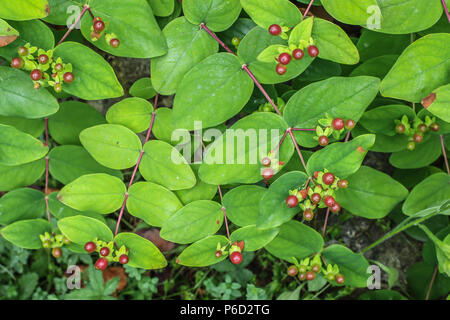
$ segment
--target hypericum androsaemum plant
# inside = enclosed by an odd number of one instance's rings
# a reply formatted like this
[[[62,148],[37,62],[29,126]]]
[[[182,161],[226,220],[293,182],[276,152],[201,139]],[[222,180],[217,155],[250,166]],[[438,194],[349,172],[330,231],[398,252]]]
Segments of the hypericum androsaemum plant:
[[[264,249],[288,266],[287,273],[298,278],[300,287],[321,294],[331,286],[366,287],[369,263],[364,253],[396,234],[417,225],[422,231],[408,234],[432,245],[424,250],[424,261],[411,267],[407,275],[410,297],[439,299],[450,290],[448,217],[450,198],[450,171],[446,154],[450,147],[449,63],[450,53],[449,14],[444,0],[410,0],[407,5],[417,9],[407,16],[395,0],[357,2],[338,0],[270,0],[178,0],[88,0],[80,2],[80,12],[55,46],[54,26],[66,26],[69,1],[40,0],[31,2],[11,0],[0,5],[0,57],[5,60],[0,69],[0,192],[0,212],[1,236],[21,248],[50,251],[56,259],[62,254],[61,247],[79,254],[88,252],[99,257],[94,266],[101,271],[115,263],[146,269],[165,268],[169,258],[187,267],[206,267],[228,259],[238,266],[249,252]],[[357,254],[335,238],[326,226],[340,224],[330,213],[380,220],[390,215],[398,225],[378,240]],[[124,97],[124,91],[111,67],[91,46],[115,56],[150,59],[151,74],[133,84],[129,96],[110,106],[104,116],[84,101]],[[159,228],[162,239],[186,246],[178,257],[164,256],[153,243],[135,233],[138,221]],[[363,164],[368,152],[389,154],[390,175]],[[241,154],[224,155],[235,148],[235,132],[245,143]],[[198,134],[196,123],[216,129],[217,135]],[[173,96],[173,107],[158,107],[159,96]],[[314,16],[314,6],[322,6],[330,16],[327,20]],[[87,45],[69,37],[78,25]],[[361,26],[356,33],[348,34],[340,27],[345,24]],[[397,291],[384,290],[383,297],[402,297]],[[181,152],[179,146],[194,146],[194,150]],[[252,131],[266,134],[251,140]],[[112,230],[105,219],[116,219]],[[203,155],[201,161],[191,162],[198,153]],[[377,298],[369,292],[361,298]],[[179,138],[181,129],[188,141]],[[372,15],[380,11],[382,20]]]

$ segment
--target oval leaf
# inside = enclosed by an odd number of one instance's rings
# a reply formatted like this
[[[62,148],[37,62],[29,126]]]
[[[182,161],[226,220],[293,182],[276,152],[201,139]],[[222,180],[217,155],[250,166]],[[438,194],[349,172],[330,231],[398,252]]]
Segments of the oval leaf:
[[[22,188],[11,191],[0,198],[0,224],[6,225],[19,220],[32,219],[41,217],[45,211],[45,205],[44,194],[40,191],[29,188]]]
[[[148,129],[151,121],[152,116],[153,108],[152,104],[145,100],[141,98],[127,98],[115,104],[109,108],[106,114],[106,119],[108,123],[113,124],[117,124],[122,125],[135,132],[138,133]]]
[[[107,225],[103,223],[96,219],[90,217],[78,215],[77,216],[67,217],[62,219],[58,221],[58,227],[63,234],[69,239],[73,242],[77,244],[83,245],[87,242],[93,241],[96,238],[103,241],[110,241],[114,238],[112,232]]]
[[[262,230],[255,227],[255,225],[250,225],[245,227],[237,229],[230,235],[230,239],[232,243],[236,241],[244,241],[244,251],[255,251],[260,249],[266,245],[274,239],[278,234],[279,230],[275,228]]]
[[[194,243],[189,246],[178,256],[177,260],[178,264],[186,266],[195,267],[202,267],[212,265],[222,261],[228,256],[224,253],[219,259],[215,256],[217,245],[225,246],[228,242],[228,239],[226,237],[219,235],[213,235],[215,236],[210,236]]]
[[[45,220],[39,219],[32,219],[30,220],[23,220],[15,222],[0,230],[0,234],[7,240],[19,247],[27,249],[38,249],[42,248],[42,242],[39,236],[44,234],[46,232],[51,232],[51,226],[49,222]]]
[[[223,204],[226,209],[227,218],[237,225],[243,227],[256,224],[257,223],[259,207],[261,199],[267,191],[266,188],[254,185],[243,185],[232,189],[225,194],[223,198]]]

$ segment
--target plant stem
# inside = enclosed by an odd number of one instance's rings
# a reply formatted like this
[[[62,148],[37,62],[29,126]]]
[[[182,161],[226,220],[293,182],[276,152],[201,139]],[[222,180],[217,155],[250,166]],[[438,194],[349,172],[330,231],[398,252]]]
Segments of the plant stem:
[[[88,6],[88,11],[92,18],[93,20],[94,18],[94,16],[90,8]]]
[[[350,137],[351,131],[352,130],[349,130],[345,138],[344,142],[348,142]]]
[[[290,135],[292,141],[296,149],[301,161],[303,166],[305,170],[307,173],[306,164],[303,157],[300,149],[298,145],[292,132],[291,128],[288,128],[287,130]]]
[[[47,218],[49,222],[51,221],[50,216],[49,204],[48,197],[48,192],[49,170],[49,158],[48,153],[45,158],[45,185],[44,189],[46,208]],[[49,144],[48,122],[48,118],[45,118],[45,146],[48,146]]]
[[[138,160],[135,166],[131,177],[128,186],[127,191],[125,195],[124,201],[120,211],[116,226],[115,232],[115,236],[117,235],[119,228],[121,220],[122,219],[125,207],[128,197],[128,192],[134,180],[136,173],[138,169],[144,153],[144,150],[142,149],[139,156]],[[150,135],[151,134],[155,119],[156,113],[155,113],[157,106],[159,94],[157,93],[155,97],[154,108],[154,112],[153,110],[151,121],[148,129],[147,132],[145,140],[143,144],[144,145],[149,141]]]
[[[445,2],[445,0],[441,0],[442,4],[444,8],[444,10],[447,16],[447,18],[450,24],[450,15],[449,11]]]
[[[273,153],[278,152],[278,151],[280,148],[284,140],[287,135],[288,131],[287,133],[287,130],[286,130],[279,143],[276,148],[277,149],[274,149],[270,152]]]
[[[429,300],[432,288],[435,281],[436,275],[437,277],[438,266],[436,266],[431,280],[428,288],[425,300]]]
[[[221,40],[203,23],[201,23],[200,26],[213,38],[229,53],[236,55],[231,49],[229,49],[227,45]]]
[[[312,129],[302,128],[291,128],[291,130],[298,131],[316,131],[316,129],[310,128]]]
[[[328,219],[330,210],[330,208],[327,208],[326,215],[323,228],[322,233],[323,238],[325,235],[327,224]]]
[[[444,143],[443,135],[440,135],[440,138],[442,150],[444,158],[447,171],[448,174],[450,174],[450,170],[448,160],[446,153],[446,151]]]
[[[61,44],[71,32],[75,27],[81,19],[85,13],[89,8],[89,6],[88,5],[84,5],[83,9],[80,14],[75,21],[74,24],[71,25],[66,33],[61,39],[58,43],[57,45]]]
[[[226,209],[223,205],[223,200],[222,191],[220,185],[217,185],[218,190],[221,201],[222,206],[221,208],[223,212],[224,216],[224,218],[227,234],[228,239],[230,239],[230,236],[228,224],[226,213]]]
[[[304,20],[310,10],[310,8],[311,8],[314,1],[315,0],[311,0],[307,8],[304,13],[303,18]]]

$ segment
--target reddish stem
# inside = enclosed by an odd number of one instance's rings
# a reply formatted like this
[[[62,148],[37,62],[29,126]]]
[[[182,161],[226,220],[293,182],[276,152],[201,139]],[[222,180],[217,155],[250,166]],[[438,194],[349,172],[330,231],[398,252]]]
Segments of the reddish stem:
[[[314,1],[315,0],[311,0],[307,8],[304,13],[303,18],[304,19],[307,15],[311,8]]]
[[[307,173],[306,164],[302,155],[301,151],[295,138],[292,132],[291,128],[288,128],[287,130],[290,135],[292,141],[295,147],[300,158],[302,163],[305,170]]]
[[[94,16],[90,8],[88,8],[88,11],[92,18],[93,20],[94,18]]]
[[[49,171],[49,159],[48,154],[45,158],[45,163],[46,161],[45,168],[45,183],[44,192],[45,196],[46,210],[48,220],[50,223],[50,215],[48,197],[48,191]],[[45,146],[48,146],[49,144],[48,122],[48,117],[44,119],[45,123]]]
[[[70,26],[68,30],[58,43],[57,45],[61,44],[71,32],[75,27],[81,19],[85,13],[89,8],[89,6],[87,5],[85,5],[79,16],[77,18],[75,22]]]
[[[351,131],[348,131],[348,132],[344,141],[344,142],[348,142],[350,137]]]
[[[450,170],[448,161],[446,153],[446,151],[444,143],[443,135],[440,135],[440,138],[442,150],[444,157],[446,167],[448,175],[449,173],[450,175]]]
[[[123,217],[124,210],[128,197],[128,191],[131,186],[133,182],[143,156],[144,150],[142,149],[139,156],[137,163],[134,168],[130,181],[128,185],[127,191],[125,195],[124,201],[120,211],[116,226],[115,232],[115,236],[117,235],[122,217]],[[157,107],[157,105],[159,94],[157,93],[155,97],[154,107],[154,111],[152,114],[151,122],[147,131],[146,138],[143,145],[145,145],[148,141],[150,137],[154,123],[156,114],[155,111]]]
[[[436,266],[431,280],[428,288],[425,300],[429,300],[431,292],[431,290],[433,286],[436,276],[437,276],[438,266]]]
[[[222,208],[221,208],[223,212],[224,216],[224,218],[227,234],[228,239],[230,239],[230,236],[228,224],[226,213],[226,209],[222,204]],[[223,204],[223,198],[221,189],[220,185],[217,186],[219,194],[221,201]]]
[[[230,49],[228,47],[225,43],[221,40],[203,23],[201,23],[200,26],[212,37],[228,52],[234,55],[236,54]]]
[[[450,24],[450,15],[449,11],[445,2],[445,0],[441,0],[442,4],[444,8],[444,10],[447,16],[447,18]]]
[[[280,148],[284,140],[287,135],[287,129],[284,133],[284,134],[277,146],[276,149],[272,150],[271,152],[273,153],[278,152],[278,151]]]
[[[311,129],[301,128],[291,128],[291,130],[298,131],[316,131],[316,129],[312,129],[311,127]]]
[[[330,208],[327,208],[326,215],[323,228],[322,233],[323,238],[325,235],[327,224],[328,219],[330,210]]]

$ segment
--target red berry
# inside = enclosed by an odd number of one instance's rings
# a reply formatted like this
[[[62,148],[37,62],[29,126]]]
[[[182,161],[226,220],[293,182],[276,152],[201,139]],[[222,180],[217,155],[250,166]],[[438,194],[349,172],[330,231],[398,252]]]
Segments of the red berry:
[[[298,275],[298,279],[301,281],[304,281],[306,278],[306,274],[305,273],[301,273]]]
[[[418,125],[418,127],[417,127],[419,131],[423,133],[427,132],[428,129],[426,125],[422,123],[423,124]]]
[[[323,184],[329,185],[333,184],[334,180],[335,182],[335,177],[333,173],[329,172],[328,172],[324,174],[323,173],[322,180],[325,183]]]
[[[269,28],[268,30],[270,34],[275,36],[279,35],[282,31],[281,27],[280,26],[276,24],[272,24]]]
[[[319,145],[324,147],[324,146],[328,145],[329,141],[329,139],[325,136],[320,136],[318,140],[319,144]]]
[[[286,65],[288,65],[289,64],[291,60],[291,56],[287,53],[281,53],[278,58],[278,60],[281,64]]]
[[[306,209],[303,214],[303,218],[307,221],[311,221],[313,219],[314,215],[314,213],[310,210],[312,209]]]
[[[54,66],[56,67],[54,67],[57,72],[64,70],[63,69],[63,65],[59,63]]]
[[[331,196],[325,196],[324,198],[324,202],[326,206],[331,208],[335,203],[335,201],[333,197]]]
[[[27,48],[22,46],[23,47],[19,47],[18,49],[18,53],[20,56],[24,56],[28,55],[28,50]]]
[[[31,73],[30,75],[32,79],[32,80],[37,81],[38,81],[42,78],[42,74],[40,70],[36,69],[34,69]]]
[[[339,203],[335,202],[331,207],[330,209],[332,211],[330,212],[337,213],[341,210],[341,207]]]
[[[414,142],[419,143],[421,143],[423,140],[423,135],[420,133],[415,133],[413,137]]]
[[[242,254],[240,252],[236,251],[235,251],[230,255],[230,259],[233,264],[240,264],[242,261]]]
[[[339,274],[337,276],[336,274],[335,281],[339,284],[343,284],[345,280],[343,275]]]
[[[267,166],[266,167],[270,166],[271,162],[271,159],[268,157],[264,157],[266,158],[263,158],[261,162],[263,166]]]
[[[351,119],[348,119],[345,123],[345,128],[348,129],[353,129],[355,126],[355,121]]]
[[[316,204],[320,202],[321,198],[321,195],[318,193],[314,193],[311,195],[311,199],[312,203]]]
[[[430,130],[434,131],[435,132],[439,131],[440,127],[440,125],[436,122],[433,123],[429,126]]]
[[[293,277],[297,275],[298,274],[298,270],[296,266],[293,265],[289,267],[287,271],[288,275]]]
[[[312,267],[312,271],[315,273],[319,273],[321,268],[318,264],[314,264]]]
[[[110,45],[114,48],[115,48],[119,47],[120,43],[120,41],[116,38],[114,38],[110,40]]]
[[[52,251],[52,256],[56,258],[57,258],[61,257],[62,253],[62,250],[59,248],[53,248]]]
[[[408,142],[407,147],[406,145],[407,150],[412,151],[415,149],[415,143],[413,141],[409,141],[411,142]]]
[[[42,64],[46,64],[49,60],[48,56],[45,54],[41,54],[38,58],[39,63]]]
[[[93,29],[97,32],[98,32],[98,33],[103,31],[105,27],[105,26],[104,22],[98,19],[94,21],[93,25]]]
[[[109,248],[105,247],[104,247],[100,249],[100,255],[104,256],[108,256],[110,252]]]
[[[316,178],[317,179],[319,175],[320,172],[319,171],[315,171],[314,174],[314,178]]]
[[[337,118],[333,119],[332,123],[332,127],[336,130],[340,130],[344,128],[345,124],[343,119],[341,118]]]
[[[21,58],[17,57],[16,57],[11,60],[11,67],[18,69],[23,67],[24,63],[24,62]]]
[[[308,197],[308,193],[306,189],[303,189],[299,191],[300,195],[301,195],[302,199],[306,199]]]
[[[287,72],[287,68],[283,65],[281,64],[277,64],[276,69],[276,73],[280,75],[282,75],[286,73]]]
[[[404,133],[406,129],[405,125],[404,125],[401,123],[400,123],[396,125],[395,129],[396,133],[401,134],[403,134]]]
[[[297,60],[301,60],[304,56],[304,51],[300,49],[295,49],[292,53],[293,58]]]
[[[108,265],[108,260],[104,258],[100,258],[96,261],[95,266],[95,268],[98,270],[105,270]]]
[[[271,168],[265,168],[262,172],[262,176],[266,181],[271,179],[273,177],[274,173],[273,169]]]
[[[63,76],[64,82],[69,83],[73,82],[74,81],[74,77],[73,73],[69,72],[65,72]]]
[[[339,180],[337,184],[339,188],[344,189],[348,187],[348,181],[344,179],[340,180]]]
[[[219,258],[222,256],[222,251],[221,250],[217,250],[215,254],[216,257]]]
[[[308,54],[312,57],[317,57],[319,55],[319,51],[317,47],[313,45],[312,45],[310,46],[309,46],[307,50],[308,50]]]
[[[127,256],[129,255],[123,254],[119,257],[119,262],[122,264],[127,264],[129,261],[129,257]]]
[[[96,244],[93,242],[87,242],[84,247],[85,250],[90,253],[95,251],[96,249]]]
[[[286,198],[286,203],[289,208],[293,208],[298,205],[298,200],[296,196],[292,195],[291,195]]]
[[[306,274],[306,280],[311,281],[315,279],[315,273],[312,271],[308,271]]]

